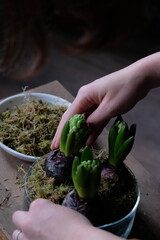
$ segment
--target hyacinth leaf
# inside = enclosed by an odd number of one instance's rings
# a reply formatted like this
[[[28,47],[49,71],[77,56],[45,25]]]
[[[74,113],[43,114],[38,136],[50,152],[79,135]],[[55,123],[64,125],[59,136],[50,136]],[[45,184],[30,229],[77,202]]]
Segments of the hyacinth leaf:
[[[75,156],[72,164],[72,178],[73,180],[76,174],[77,169],[80,164],[80,160],[79,157]]]
[[[93,167],[92,172],[91,170],[89,181],[90,187],[89,198],[93,198],[95,195],[99,186],[100,181],[101,177],[100,171],[96,171],[98,170],[96,169],[100,167],[99,160],[96,165],[96,167]]]
[[[88,147],[86,147],[83,151],[81,156],[83,157],[83,161],[77,157],[74,158],[72,166],[72,178],[74,186],[79,196],[80,197],[84,199],[93,198],[95,195],[97,191],[100,181],[100,163],[99,159],[93,159],[93,155],[92,150]],[[87,155],[90,158],[92,159],[87,159]]]
[[[83,184],[87,181],[87,177],[88,177],[85,170],[83,165],[81,165],[81,160],[77,157],[75,157],[72,164],[72,179],[75,186],[78,186],[76,185],[80,186],[82,185],[83,187]]]
[[[91,166],[87,168],[84,166],[84,162],[82,162],[78,169],[77,176],[77,182],[75,186],[76,189],[78,194],[80,197],[85,199],[89,198],[93,198],[95,195],[97,191],[100,181],[100,169],[98,169],[98,166],[95,166],[95,168],[91,167]],[[88,161],[87,163],[89,163]]]
[[[122,116],[120,114],[115,120],[114,124],[112,125],[118,126],[123,120]]]
[[[114,148],[117,135],[117,126],[116,128],[114,124],[110,129],[109,132],[108,138],[109,150],[109,158],[110,160],[114,158]]]
[[[120,150],[116,153],[118,154],[115,154],[115,160],[117,161],[113,162],[112,163],[113,166],[117,166],[123,163],[123,162],[131,150],[133,145],[134,139],[134,138],[132,135],[130,138],[125,141],[119,149]]]
[[[64,126],[61,134],[60,143],[60,151],[64,153],[65,153],[65,147],[68,134],[69,130],[69,121],[67,121]]]
[[[123,120],[121,116],[118,116],[114,123],[109,132],[108,143],[109,141],[109,164],[113,166],[117,166],[123,163],[123,162],[130,151],[131,151],[133,144],[136,131],[136,126],[135,124],[131,125],[130,129],[128,129],[128,126],[126,122],[124,121]]]
[[[132,124],[129,131],[129,135],[131,136],[135,136],[136,132],[136,124]]]
[[[88,172],[81,163],[77,168],[77,170],[75,174],[72,174],[72,176],[74,176],[73,180],[74,186],[79,196],[79,197],[84,198],[88,198],[88,179],[89,177]]]
[[[116,153],[119,149],[119,148],[123,143],[125,141],[128,130],[128,126],[127,125],[124,121],[120,123],[118,127],[119,128],[118,131],[114,147],[114,152],[116,155]]]
[[[82,132],[78,138],[76,137],[74,144],[73,150],[72,148],[73,154],[75,154],[76,155],[83,146],[84,148],[87,139],[89,135],[90,131],[89,133],[89,129],[86,129],[85,133],[84,131],[82,135]]]
[[[81,163],[83,161],[92,160],[93,158],[93,153],[91,149],[92,148],[86,147],[85,147],[82,153],[81,158]]]
[[[76,175],[75,174],[76,178],[76,183],[79,187],[83,187],[86,183],[87,181],[88,183],[88,170],[86,170],[84,166],[82,165],[84,164],[80,164],[77,168]]]
[[[71,155],[71,150],[74,145],[75,139],[75,134],[77,133],[73,132],[70,132],[67,137],[67,138],[65,146],[65,150],[64,154],[67,156]]]

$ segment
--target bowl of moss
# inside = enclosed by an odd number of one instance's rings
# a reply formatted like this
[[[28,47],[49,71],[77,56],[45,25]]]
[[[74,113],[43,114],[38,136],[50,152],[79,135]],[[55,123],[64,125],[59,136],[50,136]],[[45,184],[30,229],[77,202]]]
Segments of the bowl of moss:
[[[25,93],[15,95],[5,99],[0,102],[0,146],[3,150],[16,157],[23,160],[33,162],[37,158],[42,156],[50,152],[50,145],[62,116],[65,111],[69,107],[70,103],[64,99],[53,95],[41,93]]]
[[[85,119],[82,115],[77,114],[67,121],[62,131],[60,142],[60,148],[51,152],[41,159],[37,159],[29,169],[25,178],[25,193],[28,204],[38,198],[43,198],[48,199],[55,203],[68,207],[86,216],[91,222],[95,226],[99,228],[104,229],[122,237],[127,238],[132,228],[136,212],[140,199],[140,189],[136,178],[132,171],[123,163],[132,148],[135,136],[136,128],[135,123],[129,128],[127,124],[121,116],[117,117],[113,125],[110,129],[108,136],[108,148],[104,148],[99,150],[84,145],[89,135],[89,130]]]

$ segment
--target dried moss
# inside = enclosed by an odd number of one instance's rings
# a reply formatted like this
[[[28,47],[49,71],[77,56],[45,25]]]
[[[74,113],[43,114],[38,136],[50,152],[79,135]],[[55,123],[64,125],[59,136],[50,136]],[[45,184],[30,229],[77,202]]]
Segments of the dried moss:
[[[46,176],[46,172],[44,169],[44,159],[39,159],[41,160],[37,160],[36,163],[32,169],[32,170],[28,175],[27,187],[28,193],[29,196],[32,201],[38,198],[43,198],[48,199],[55,203],[60,204],[61,204],[61,202],[64,198],[68,192],[70,192],[73,188],[73,186],[62,184],[58,186],[55,185],[55,183],[54,178],[48,177]]]
[[[0,141],[6,145],[14,150],[24,154],[34,156],[38,156],[36,157],[42,156],[50,151],[50,145],[60,121],[63,114],[66,110],[66,106],[60,106],[46,103],[41,100],[35,99],[31,99],[29,103],[24,104],[19,108],[16,104],[14,111],[7,110],[0,114]]]

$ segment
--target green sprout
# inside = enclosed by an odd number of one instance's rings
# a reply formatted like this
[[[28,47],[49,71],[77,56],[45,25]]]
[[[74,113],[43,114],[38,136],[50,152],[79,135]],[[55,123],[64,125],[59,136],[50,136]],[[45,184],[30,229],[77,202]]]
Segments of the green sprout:
[[[121,116],[118,116],[116,120],[113,125],[110,129],[108,137],[109,151],[109,164],[113,166],[117,166],[121,165],[131,150],[133,145],[136,131],[136,125],[134,124],[132,124],[129,130],[127,123],[123,120]]]
[[[92,150],[88,147],[86,147],[83,151],[81,157],[82,158],[76,157],[74,158],[72,166],[72,178],[74,186],[80,198],[86,199],[91,198],[93,198],[97,192],[100,182],[100,163],[99,159],[94,159],[93,157]]]
[[[85,119],[83,115],[79,114],[76,114],[70,119],[65,124],[63,128],[60,140],[60,151],[64,153],[66,156],[70,155],[74,155],[78,154],[79,150],[86,145],[85,144],[85,143],[89,135],[89,129]]]

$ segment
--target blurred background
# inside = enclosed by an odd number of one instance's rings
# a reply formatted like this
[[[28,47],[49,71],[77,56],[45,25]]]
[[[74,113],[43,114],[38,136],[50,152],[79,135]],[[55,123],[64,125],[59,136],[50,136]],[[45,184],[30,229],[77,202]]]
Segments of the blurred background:
[[[110,73],[125,67],[139,59],[160,50],[160,3],[157,1],[146,0],[128,1],[101,1],[75,1],[69,0],[63,1],[33,1],[29,0],[19,4],[14,0],[4,0],[2,5],[1,14],[1,24],[2,34],[0,40],[2,48],[1,53],[2,59],[0,66],[1,71],[0,76],[0,99],[4,98],[14,94],[21,93],[26,86],[30,89],[52,81],[57,80],[74,96],[76,96],[78,89],[83,85]],[[137,123],[137,129],[136,140],[132,152],[135,158],[139,160],[153,176],[160,182],[160,132],[159,128],[160,118],[160,87],[153,90],[129,112],[124,115],[124,119],[130,124]],[[108,129],[112,121],[106,127]]]

